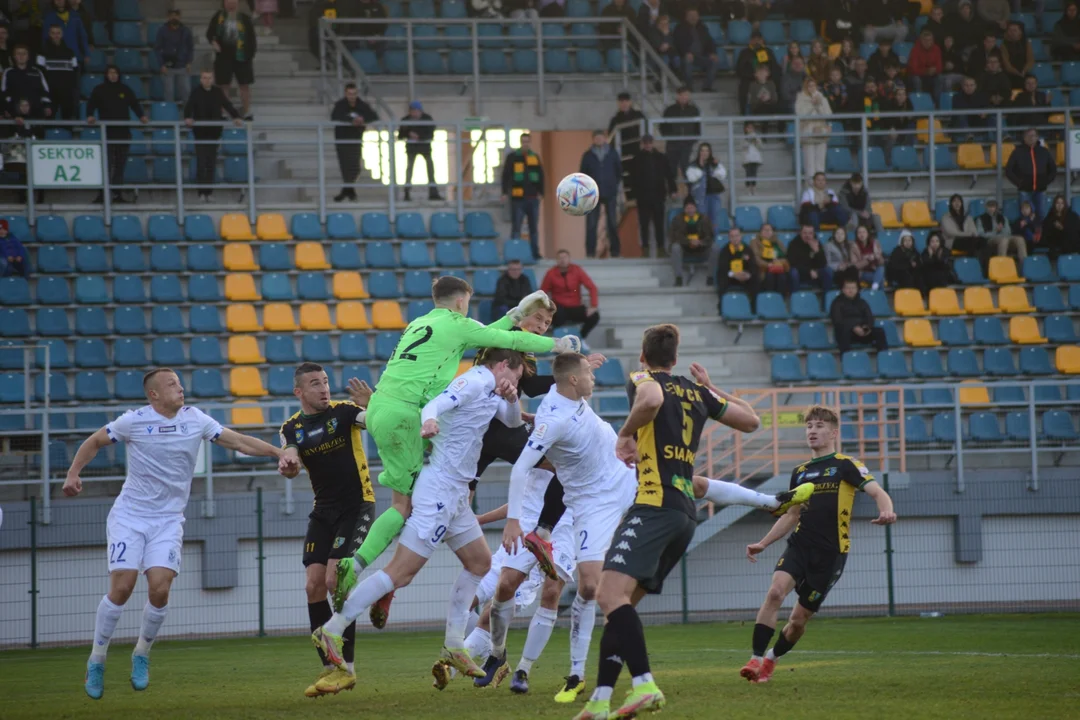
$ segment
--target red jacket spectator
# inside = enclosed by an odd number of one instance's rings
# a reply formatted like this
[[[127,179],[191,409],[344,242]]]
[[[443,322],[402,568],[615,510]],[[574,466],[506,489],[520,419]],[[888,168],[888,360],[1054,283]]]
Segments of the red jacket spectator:
[[[939,75],[943,72],[943,60],[940,47],[936,43],[927,48],[920,42],[914,44],[910,52],[907,68],[908,75],[923,77],[929,74],[932,67]]]
[[[570,253],[564,249],[557,252],[556,263],[545,275],[541,283],[541,288],[555,303],[557,308],[552,324],[555,328],[571,324],[582,324],[578,336],[584,340],[588,334],[599,322],[597,287],[583,268],[571,262]],[[590,303],[588,309],[582,304],[581,293],[582,285],[589,291]]]

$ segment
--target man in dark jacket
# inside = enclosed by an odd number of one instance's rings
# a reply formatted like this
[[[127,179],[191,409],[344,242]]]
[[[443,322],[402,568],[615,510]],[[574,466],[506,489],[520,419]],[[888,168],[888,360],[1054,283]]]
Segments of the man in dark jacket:
[[[796,292],[804,285],[812,285],[825,291],[833,289],[833,270],[828,266],[825,250],[812,226],[803,225],[800,235],[792,239],[787,249],[787,258],[791,267],[791,290]]]
[[[3,96],[4,112],[10,116],[16,116],[17,104],[25,98],[30,104],[30,116],[38,118],[51,118],[53,113],[49,86],[42,71],[29,63],[30,56],[28,48],[24,45],[15,45],[12,55],[13,65],[4,71],[0,85],[0,92]]]
[[[633,24],[638,16],[625,0],[611,0],[611,2],[602,8],[600,14],[601,18],[609,18],[617,21],[626,20]],[[602,37],[599,42],[601,51],[605,52],[610,49],[621,47],[621,22],[609,22],[599,24],[599,33]]]
[[[0,219],[0,262],[1,269],[0,276],[18,276],[29,277],[31,273],[29,259],[24,246],[14,234],[9,233],[9,224],[7,219]]]
[[[320,19],[324,17],[330,20],[356,18],[357,0],[316,0],[312,5],[308,13],[308,42],[309,48],[313,55],[320,58]]]
[[[531,249],[535,258],[542,257],[540,253],[538,227],[539,203],[544,191],[544,175],[543,166],[538,155],[531,148],[531,135],[523,132],[520,136],[520,149],[510,152],[504,163],[501,174],[502,202],[511,201],[511,238],[520,238],[522,221],[527,219]]]
[[[49,36],[52,26],[57,25],[61,27],[63,41],[82,62],[88,62],[90,45],[89,36],[89,28],[84,27],[80,14],[68,8],[66,0],[53,0],[53,10],[43,15],[43,30],[41,42],[43,46],[49,44]]]
[[[676,102],[665,109],[663,115],[664,120],[674,120],[674,122],[665,122],[660,125],[662,135],[666,138],[665,152],[674,170],[678,173],[684,173],[689,162],[689,154],[701,135],[701,125],[699,121],[677,120],[681,118],[693,118],[701,116],[701,111],[691,100],[690,87],[682,86],[676,90]]]
[[[700,213],[692,196],[687,196],[682,211],[673,218],[671,229],[672,242],[669,251],[670,260],[675,278],[675,287],[681,287],[690,282],[694,268],[703,263],[707,264],[707,285],[712,287],[717,270],[720,253],[716,243],[715,231],[710,222],[708,216]]]
[[[191,65],[194,58],[194,44],[192,31],[181,22],[181,10],[174,7],[168,12],[168,21],[159,28],[154,43],[156,61],[163,79],[165,102],[178,102],[182,105],[186,105],[190,92],[190,75]]]
[[[1032,128],[1025,131],[1023,144],[1016,147],[1009,158],[1005,167],[1005,176],[1019,191],[1021,202],[1030,201],[1038,218],[1044,218],[1047,210],[1045,202],[1045,190],[1055,179],[1057,172],[1055,159],[1048,149],[1039,142],[1037,129]]]
[[[1049,107],[1049,99],[1046,93],[1038,89],[1038,81],[1035,75],[1029,73],[1025,75],[1023,89],[1011,100],[1011,107],[1032,109],[1030,112],[1005,117],[1010,125],[1021,127],[1039,126],[1048,124],[1048,118],[1045,109]],[[1044,108],[1041,112],[1035,108]]]
[[[728,244],[720,249],[717,263],[718,267],[716,283],[721,303],[724,294],[730,291],[742,292],[748,295],[752,306],[756,297],[758,272],[753,254],[748,245],[743,242],[740,228],[734,227],[728,232]]]
[[[597,182],[599,199],[597,206],[586,217],[586,253],[588,258],[595,258],[597,249],[597,231],[602,208],[607,218],[607,232],[611,257],[619,257],[621,249],[618,234],[617,200],[623,174],[621,160],[618,153],[607,141],[604,130],[595,130],[593,134],[592,145],[582,156],[579,171],[593,178]]]
[[[415,162],[419,155],[426,163],[429,192],[429,200],[436,201],[442,200],[435,183],[431,144],[435,130],[432,116],[424,112],[420,101],[412,101],[409,107],[409,112],[402,120],[397,138],[406,142],[407,167],[406,172],[406,186],[404,192],[405,201],[411,201],[411,187]]]
[[[492,308],[492,318],[498,318],[504,316],[510,309],[516,307],[522,299],[534,291],[530,278],[523,273],[523,266],[520,260],[512,259],[507,264],[507,269],[499,278],[496,285]]]
[[[635,23],[638,30],[644,37],[648,38],[650,29],[655,25],[660,16],[669,15],[670,8],[669,3],[664,0],[644,0],[638,8],[636,21]]]
[[[854,279],[846,279],[842,287],[842,292],[834,299],[830,309],[830,317],[833,325],[837,346],[841,353],[849,351],[853,343],[864,344],[873,344],[878,352],[888,349],[887,339],[883,328],[875,327],[873,314],[867,302],[860,297],[858,281]]]
[[[238,10],[238,0],[223,0],[223,6],[210,20],[206,33],[215,53],[214,65],[215,81],[224,90],[228,90],[235,76],[238,85],[243,114],[246,119],[251,120],[251,96],[250,87],[254,82],[253,59],[257,51],[257,39],[251,16]]]
[[[362,170],[362,137],[367,123],[376,121],[378,117],[372,107],[359,98],[359,91],[355,83],[348,83],[345,87],[345,96],[336,102],[331,113],[331,120],[336,123],[335,130],[335,147],[340,171],[343,181],[343,188],[339,194],[334,197],[335,203],[347,200],[357,201],[357,193],[352,186],[357,180]],[[408,164],[411,172],[412,163]]]
[[[37,59],[38,66],[44,73],[47,80],[56,118],[68,121],[78,120],[78,76],[79,60],[69,46],[64,42],[62,25],[54,24],[48,30],[48,38],[42,47]]]
[[[978,111],[985,111],[989,104],[988,100],[973,77],[965,76],[961,82],[961,90],[953,95],[953,110],[958,111],[968,111],[950,117],[954,128],[961,129],[980,129],[989,127],[992,120],[987,113]],[[970,133],[963,138],[968,141],[980,136],[975,133]]]
[[[773,53],[764,43],[763,35],[760,31],[754,30],[751,35],[749,46],[741,50],[736,61],[736,73],[739,82],[738,89],[738,97],[742,114],[747,114],[747,99],[750,86],[754,79],[758,67],[764,65],[769,69],[769,77],[776,78],[780,77],[780,68]]]
[[[616,126],[623,125],[618,131],[620,141],[618,147],[624,170],[623,182],[627,201],[634,199],[634,189],[629,177],[630,170],[634,156],[640,151],[640,139],[645,118],[644,114],[632,106],[632,98],[629,92],[620,92],[617,98],[619,111],[609,121],[607,133],[610,137],[615,132]]]
[[[687,87],[693,87],[693,74],[695,68],[703,70],[706,75],[704,91],[711,92],[719,66],[719,59],[715,42],[705,27],[700,21],[698,10],[692,7],[685,12],[685,22],[679,24],[674,30],[675,56],[678,60]]]
[[[388,18],[388,13],[384,5],[378,0],[357,0],[354,6],[355,17],[359,19],[375,21]],[[372,22],[353,26],[355,34],[369,39],[369,43],[381,50],[382,43],[371,39],[376,38],[381,38],[385,35],[387,27],[386,23]]]
[[[654,231],[655,244],[650,254],[654,258],[661,248],[665,248],[665,203],[668,196],[675,197],[677,192],[674,171],[666,156],[655,148],[653,135],[647,134],[642,137],[641,151],[635,156],[630,164],[630,182],[637,204],[639,224],[639,243],[644,257],[649,246],[650,225]]]
[[[214,72],[205,69],[200,75],[200,85],[192,90],[184,110],[185,125],[192,127],[195,140],[196,166],[196,181],[200,198],[207,202],[211,201],[219,142],[222,132],[221,122],[225,113],[232,117],[235,125],[239,127],[243,124],[241,115],[231,103],[220,86],[214,84]]]
[[[126,201],[119,189],[123,182],[127,159],[130,152],[132,134],[129,126],[114,124],[129,122],[132,114],[145,124],[149,121],[133,90],[121,81],[119,69],[111,64],[107,69],[104,81],[93,90],[86,106],[87,122],[92,125],[99,120],[106,122],[107,156],[113,203]],[[103,202],[104,196],[100,192],[96,202]]]

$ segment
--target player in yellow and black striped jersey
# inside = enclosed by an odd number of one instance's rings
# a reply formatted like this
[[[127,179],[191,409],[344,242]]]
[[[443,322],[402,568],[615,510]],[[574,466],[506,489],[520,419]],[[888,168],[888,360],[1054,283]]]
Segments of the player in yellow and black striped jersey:
[[[294,395],[300,400],[301,411],[288,418],[280,427],[281,446],[289,454],[296,455],[307,470],[315,497],[304,542],[303,561],[305,568],[309,618],[313,631],[331,618],[332,610],[327,599],[328,586],[336,581],[336,564],[339,559],[352,556],[363,542],[375,517],[375,499],[362,439],[366,402],[372,389],[355,379],[350,382],[350,392],[353,402],[331,402],[328,376],[322,367],[314,363],[303,363],[294,372]],[[334,668],[320,652],[326,674],[339,673],[338,687],[343,690],[355,684],[355,675]],[[343,653],[351,667],[353,661],[355,624],[346,631]],[[305,693],[310,697],[323,694],[312,684]],[[295,473],[282,473],[293,478]]]
[[[777,659],[791,649],[805,631],[806,625],[842,574],[850,545],[850,525],[856,492],[863,491],[877,503],[878,516],[872,523],[886,526],[897,520],[891,499],[862,462],[836,451],[840,420],[834,411],[815,405],[804,413],[807,443],[813,455],[812,459],[796,467],[791,474],[790,489],[812,484],[815,489],[806,506],[796,506],[780,518],[761,541],[747,546],[747,555],[751,562],[767,547],[790,533],[787,549],[776,565],[768,594],[758,613],[752,640],[752,657],[739,674],[753,682],[767,682],[773,674]],[[773,648],[766,650],[774,632],[780,606],[793,589],[798,593],[798,600],[784,629]]]

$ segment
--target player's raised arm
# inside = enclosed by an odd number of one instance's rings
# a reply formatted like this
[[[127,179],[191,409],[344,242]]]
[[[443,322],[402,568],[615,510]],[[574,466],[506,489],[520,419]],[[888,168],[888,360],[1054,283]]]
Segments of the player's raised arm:
[[[728,426],[745,433],[755,432],[761,425],[760,419],[753,407],[744,399],[726,392],[712,384],[708,374],[704,367],[697,363],[692,363],[689,370],[695,381],[707,388],[719,399],[726,404],[720,416],[714,419]]]
[[[663,391],[660,385],[645,372],[632,373],[631,378],[635,385],[634,403],[624,425],[619,432],[616,447],[616,456],[629,467],[637,461],[637,450],[635,436],[637,430],[647,425],[655,419],[664,401]]]
[[[96,456],[99,451],[112,443],[105,426],[94,433],[81,444],[73,459],[62,488],[65,495],[71,497],[78,495],[82,489],[81,472]]]
[[[215,442],[222,447],[240,452],[250,456],[271,457],[279,459],[279,469],[283,467],[290,468],[299,465],[298,455],[288,454],[283,450],[257,438],[242,434],[227,428],[222,428],[221,434],[216,438]]]
[[[802,508],[802,505],[795,505],[776,521],[765,537],[757,543],[748,545],[746,550],[748,560],[753,563],[757,561],[756,555],[764,551],[768,546],[785,537],[793,530],[798,523]]]
[[[879,525],[888,525],[896,522],[897,517],[893,507],[893,503],[891,498],[881,485],[874,481],[870,481],[863,486],[863,491],[875,501],[879,512],[879,516],[870,522]]]
[[[500,507],[477,516],[478,523],[482,525],[488,524],[506,519],[508,511],[508,504],[505,504]]]
[[[539,423],[535,426],[525,447],[512,467],[508,497],[507,519],[503,535],[503,547],[511,554],[515,553],[518,542],[523,536],[520,523],[530,470],[542,460],[547,450],[557,439],[560,431],[556,426],[549,426],[542,415]]]

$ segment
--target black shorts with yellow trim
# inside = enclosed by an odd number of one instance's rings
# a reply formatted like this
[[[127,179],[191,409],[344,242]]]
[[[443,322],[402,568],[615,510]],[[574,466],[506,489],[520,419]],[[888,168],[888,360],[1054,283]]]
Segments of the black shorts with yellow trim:
[[[315,507],[309,515],[309,522],[304,542],[303,563],[305,567],[314,564],[327,565],[329,559],[342,559],[354,555],[366,538],[370,528],[376,517],[375,502],[366,502],[340,510]]]
[[[605,559],[603,569],[619,572],[636,579],[640,587],[650,594],[661,594],[665,579],[683,557],[695,533],[697,522],[686,513],[677,509],[647,505],[635,504],[627,511],[613,537]]]
[[[788,547],[775,566],[775,571],[782,571],[792,576],[795,581],[795,589],[798,595],[800,605],[811,612],[817,612],[831,589],[841,577],[846,562],[847,554],[830,549],[819,548],[803,544],[789,538]]]

